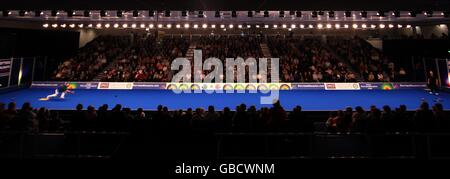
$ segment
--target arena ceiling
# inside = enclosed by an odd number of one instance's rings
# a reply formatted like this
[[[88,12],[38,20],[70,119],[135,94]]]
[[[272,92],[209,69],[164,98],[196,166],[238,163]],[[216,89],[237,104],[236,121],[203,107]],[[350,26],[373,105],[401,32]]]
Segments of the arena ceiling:
[[[441,10],[445,11],[450,9],[450,0],[0,0],[0,8],[3,10],[50,10],[54,9],[67,10],[96,10],[100,9],[109,10],[127,10],[142,9],[165,10],[245,10],[336,10],[386,10]]]

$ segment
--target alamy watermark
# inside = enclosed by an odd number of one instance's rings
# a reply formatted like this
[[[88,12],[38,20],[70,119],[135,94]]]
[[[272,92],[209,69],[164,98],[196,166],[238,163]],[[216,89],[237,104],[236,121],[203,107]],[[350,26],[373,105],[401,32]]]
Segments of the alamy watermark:
[[[178,71],[173,77],[171,83],[192,83],[192,77],[194,83],[224,83],[224,66],[221,60],[217,58],[211,57],[207,59],[203,62],[202,57],[202,50],[194,50],[193,73],[192,70],[191,61],[184,57],[174,59],[171,65],[171,70]],[[246,83],[246,71],[248,71],[248,83],[268,83],[268,58],[259,58],[258,61],[254,58],[248,58],[245,60],[239,57],[236,58],[226,58],[225,63],[225,83]],[[262,96],[260,100],[260,104],[272,104],[279,100],[279,89],[275,89],[238,90],[224,90],[223,88],[211,90],[193,89],[180,89],[171,89],[176,93],[200,93],[205,92],[210,94],[213,93],[256,93],[259,91],[265,94],[271,93],[269,96]],[[270,83],[279,83],[279,58],[270,58]],[[212,71],[205,76],[203,74],[204,70]]]

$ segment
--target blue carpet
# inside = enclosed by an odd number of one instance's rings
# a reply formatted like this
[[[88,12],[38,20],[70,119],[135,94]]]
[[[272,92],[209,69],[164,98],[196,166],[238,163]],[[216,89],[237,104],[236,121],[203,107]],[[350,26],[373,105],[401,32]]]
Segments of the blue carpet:
[[[248,106],[254,105],[258,108],[271,105],[260,105],[260,96],[267,96],[267,94],[257,93],[249,93],[241,94],[237,93],[229,94],[209,94],[205,93],[195,94],[175,94],[174,92],[166,90],[75,90],[77,94],[67,94],[65,100],[57,99],[53,99],[49,101],[39,101],[39,99],[53,93],[54,89],[41,89],[31,88],[0,94],[0,101],[4,103],[15,101],[19,107],[25,102],[30,102],[34,108],[45,107],[51,109],[65,110],[72,109],[79,103],[86,105],[92,105],[96,108],[103,104],[107,104],[111,107],[118,104],[134,109],[141,107],[148,110],[154,110],[160,104],[166,106],[171,110],[178,109],[186,109],[190,107],[195,108],[200,107],[205,108],[209,105],[214,105],[218,111],[226,107],[230,107],[233,111],[235,106],[244,103]],[[415,89],[411,90],[400,90],[384,91],[380,90],[342,91],[308,90],[286,91],[280,91],[280,100],[283,106],[288,110],[290,110],[297,105],[301,105],[304,110],[315,111],[337,110],[342,109],[348,106],[361,106],[367,110],[371,104],[379,107],[385,105],[389,105],[393,108],[397,107],[402,104],[406,105],[409,110],[414,110],[418,108],[422,99],[424,99],[432,105],[437,98],[441,98],[445,109],[450,110],[450,94],[444,92],[438,96],[431,95],[421,89]]]

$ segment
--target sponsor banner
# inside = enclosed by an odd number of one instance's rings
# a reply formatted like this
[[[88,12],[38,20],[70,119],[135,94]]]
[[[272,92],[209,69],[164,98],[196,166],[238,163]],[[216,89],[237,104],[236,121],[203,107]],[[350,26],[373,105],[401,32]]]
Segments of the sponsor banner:
[[[426,88],[426,84],[422,82],[408,83],[409,82],[395,83],[175,83],[153,82],[118,83],[114,82],[68,82],[71,89],[124,89],[128,90],[133,89],[147,89],[151,90],[174,89],[191,89],[214,90],[278,90],[332,90],[392,90],[405,89]],[[43,81],[41,82],[33,82],[31,86],[33,88],[56,88],[65,82],[59,82]]]
[[[409,89],[422,88],[426,88],[426,84],[422,82],[403,82],[399,83],[360,83],[360,86],[362,90],[390,90]]]
[[[295,90],[321,90],[325,89],[325,87],[324,83],[293,83],[291,84],[292,88],[290,89]]]
[[[248,91],[258,90],[262,91],[263,90],[291,90],[292,88],[290,83],[167,83],[166,88],[166,89],[173,90],[190,90],[188,89],[195,90],[226,90],[224,91],[231,90],[250,90]]]
[[[69,84],[69,88],[72,89],[97,89],[98,83],[99,82],[68,82]],[[56,88],[60,85],[61,85],[66,82],[33,82],[31,86],[31,88]]]
[[[133,85],[133,89],[166,89],[166,83],[153,83],[139,82],[135,82]]]
[[[100,82],[98,85],[98,89],[110,89],[125,90],[129,90],[133,89],[133,83],[123,82]]]
[[[361,89],[359,83],[324,83],[325,87],[325,90],[359,90]]]

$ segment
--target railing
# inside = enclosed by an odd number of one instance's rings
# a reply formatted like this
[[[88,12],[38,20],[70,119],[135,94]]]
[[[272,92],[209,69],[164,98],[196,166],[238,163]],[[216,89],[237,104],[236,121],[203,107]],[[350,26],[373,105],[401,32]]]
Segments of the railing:
[[[340,134],[330,133],[221,133],[216,135],[218,136],[217,145],[218,147],[217,158],[222,159],[245,158],[283,159],[302,158],[424,158],[433,159],[450,158],[450,133],[390,133],[378,134],[344,133]],[[245,150],[250,150],[252,153],[245,153]]]
[[[418,158],[431,159],[450,159],[450,133],[430,133],[426,134],[408,133],[365,134],[349,133],[342,134],[320,133],[200,133],[196,134],[190,133],[163,133],[159,132],[136,135],[124,132],[77,132],[55,133],[43,133],[33,134],[21,132],[0,132],[0,158],[88,158],[101,159],[137,157],[142,158],[171,158],[185,157],[193,153],[193,157],[200,157],[214,159],[291,159],[314,158],[381,158],[385,159],[394,158],[414,159]]]

